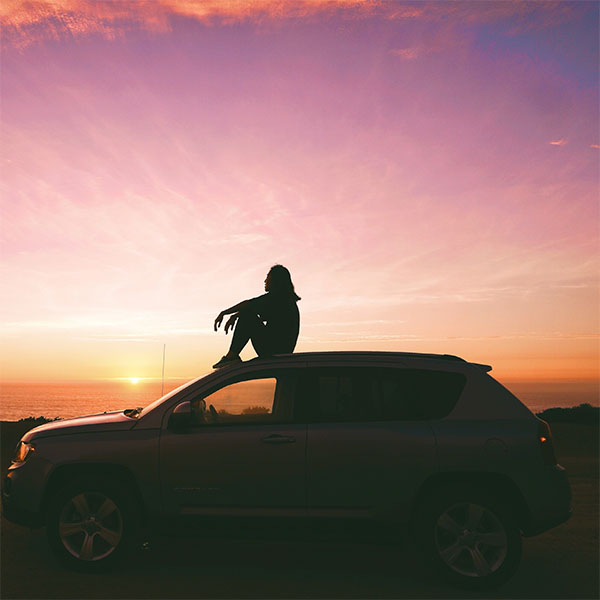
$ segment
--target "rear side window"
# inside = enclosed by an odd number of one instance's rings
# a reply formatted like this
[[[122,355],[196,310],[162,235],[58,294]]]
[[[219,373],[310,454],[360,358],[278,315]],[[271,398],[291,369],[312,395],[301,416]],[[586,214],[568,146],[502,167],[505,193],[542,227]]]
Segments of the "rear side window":
[[[377,390],[375,386],[377,382],[367,373],[359,373],[342,373],[320,374],[316,381],[318,388],[318,404],[317,409],[319,420],[330,421],[342,421],[373,420],[375,417]]]
[[[464,387],[466,379],[462,374],[430,370],[348,368],[344,369],[315,369],[310,377],[312,406],[310,413],[311,420],[322,422],[394,421],[428,420],[441,418],[449,414],[454,407]]]
[[[382,372],[379,381],[381,393],[380,397],[381,401],[380,408],[382,420],[425,420],[442,418],[448,415],[457,403],[466,381],[464,375],[449,372],[426,370],[400,370],[391,372]]]

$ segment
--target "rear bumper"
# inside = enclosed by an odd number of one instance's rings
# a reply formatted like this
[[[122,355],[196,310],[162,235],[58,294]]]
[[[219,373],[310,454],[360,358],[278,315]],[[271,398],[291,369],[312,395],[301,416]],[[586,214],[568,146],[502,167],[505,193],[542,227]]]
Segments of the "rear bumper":
[[[535,536],[561,524],[567,521],[572,516],[572,512],[570,509],[565,514],[544,520],[537,520],[530,522],[527,528],[523,532],[524,536],[527,537]]]
[[[530,518],[527,524],[523,529],[523,534],[528,537],[542,533],[567,521],[572,514],[571,503],[571,490],[564,467],[557,465],[545,468],[540,478],[534,478],[535,492],[532,496],[536,499],[530,505]]]

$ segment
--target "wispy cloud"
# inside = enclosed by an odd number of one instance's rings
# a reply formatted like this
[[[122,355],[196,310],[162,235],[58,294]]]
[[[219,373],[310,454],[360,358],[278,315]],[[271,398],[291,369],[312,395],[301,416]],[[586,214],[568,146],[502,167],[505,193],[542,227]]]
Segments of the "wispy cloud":
[[[469,2],[393,2],[386,0],[260,0],[156,0],[150,2],[138,2],[127,0],[114,0],[107,2],[92,0],[5,0],[0,9],[0,22],[3,27],[5,40],[13,46],[21,47],[44,40],[57,40],[96,34],[107,39],[117,39],[133,28],[140,28],[155,33],[166,33],[172,30],[172,18],[183,17],[195,20],[210,26],[217,24],[228,25],[244,22],[251,22],[261,24],[275,21],[320,18],[334,16],[353,20],[377,17],[387,20],[417,20],[461,23],[466,24],[496,22],[508,18],[512,31],[527,28],[552,26],[571,18],[578,8],[562,2],[494,2],[473,4]],[[403,59],[411,54],[398,54]]]
[[[335,321],[311,322],[309,326],[314,327],[351,327],[353,328],[362,326],[385,325],[397,325],[405,322],[404,320],[394,319],[371,319],[373,320]]]
[[[422,49],[419,47],[410,47],[406,48],[396,48],[389,51],[390,54],[398,57],[403,60],[414,60],[422,54]]]
[[[542,332],[516,333],[511,333],[500,335],[478,335],[462,336],[458,335],[442,336],[419,335],[413,334],[380,334],[357,330],[350,333],[340,333],[327,340],[326,344],[349,344],[365,342],[409,342],[413,343],[430,342],[477,342],[531,340],[548,342],[555,341],[594,341],[600,339],[600,335],[574,332],[562,332],[546,333]],[[324,342],[317,337],[303,336],[303,341],[318,345]]]
[[[210,25],[221,24],[228,25],[249,21],[257,23],[286,19],[304,19],[323,14],[346,14],[354,18],[379,12],[388,12],[380,2],[368,0],[304,0],[300,1],[256,0],[249,2],[245,0],[155,0],[148,2],[140,2],[128,0],[113,0],[109,2],[100,2],[96,0],[39,0],[32,2],[25,0],[7,0],[2,6],[0,17],[8,41],[16,46],[24,46],[47,39],[62,39],[92,35],[98,35],[107,39],[116,39],[132,28],[139,28],[155,33],[168,33],[172,27],[171,20],[176,17],[184,17]]]
[[[41,331],[47,336],[56,336],[82,341],[105,342],[117,342],[121,343],[136,342],[162,341],[166,339],[200,337],[214,335],[213,327],[196,327],[172,326],[166,325],[157,319],[155,323],[131,325],[130,321],[136,317],[130,314],[127,320],[100,321],[83,317],[58,320],[9,322],[2,325],[4,339],[19,338],[30,334],[39,335]]]
[[[550,141],[549,144],[555,146],[563,146],[567,145],[567,141],[563,138],[559,139]]]

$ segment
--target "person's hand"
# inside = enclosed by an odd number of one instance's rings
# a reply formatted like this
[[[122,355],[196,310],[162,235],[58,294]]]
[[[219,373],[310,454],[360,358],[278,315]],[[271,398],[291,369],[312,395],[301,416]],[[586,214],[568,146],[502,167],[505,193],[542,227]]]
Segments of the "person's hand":
[[[224,316],[223,312],[222,314],[221,312],[215,320],[214,325],[214,331],[217,331],[221,324]]]
[[[225,332],[227,335],[229,328],[233,329],[238,318],[239,314],[235,313],[228,320],[225,325]]]

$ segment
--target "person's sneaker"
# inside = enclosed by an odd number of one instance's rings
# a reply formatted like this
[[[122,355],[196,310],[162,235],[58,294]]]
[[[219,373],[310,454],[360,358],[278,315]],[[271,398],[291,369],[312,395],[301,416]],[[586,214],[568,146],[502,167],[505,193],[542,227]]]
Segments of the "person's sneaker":
[[[233,357],[235,358],[231,358],[224,356],[219,360],[219,361],[212,366],[215,369],[221,368],[241,362],[241,360],[239,356]]]

